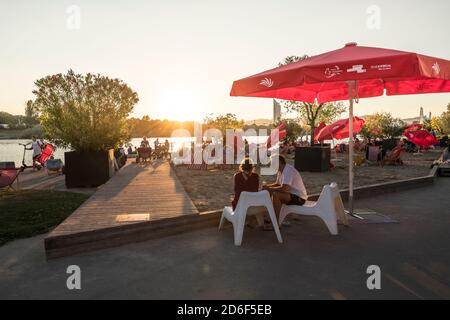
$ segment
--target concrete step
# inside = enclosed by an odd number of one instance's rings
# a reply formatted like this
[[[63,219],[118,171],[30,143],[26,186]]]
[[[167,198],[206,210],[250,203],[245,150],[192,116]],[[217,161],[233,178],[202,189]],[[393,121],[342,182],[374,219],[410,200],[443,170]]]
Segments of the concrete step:
[[[156,239],[207,228],[218,227],[221,212],[209,212],[211,213],[189,215],[152,221],[129,224],[107,228],[100,228],[95,230],[69,234],[70,235],[54,235],[50,234],[45,240],[46,259],[52,259],[79,254],[85,252],[120,246],[126,244]]]

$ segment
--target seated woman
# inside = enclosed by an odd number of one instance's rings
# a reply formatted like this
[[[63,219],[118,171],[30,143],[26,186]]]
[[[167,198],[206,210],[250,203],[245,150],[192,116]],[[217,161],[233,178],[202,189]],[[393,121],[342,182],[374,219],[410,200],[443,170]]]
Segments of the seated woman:
[[[245,191],[246,192],[259,192],[259,175],[254,172],[254,166],[249,158],[245,158],[242,162],[239,168],[239,172],[234,175],[234,198],[232,202],[232,207],[234,211],[236,207],[241,193],[241,192]]]

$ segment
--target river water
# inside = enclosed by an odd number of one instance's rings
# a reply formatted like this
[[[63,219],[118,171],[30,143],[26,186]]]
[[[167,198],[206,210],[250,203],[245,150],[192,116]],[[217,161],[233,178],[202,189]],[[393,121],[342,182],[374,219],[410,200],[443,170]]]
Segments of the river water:
[[[16,166],[19,167],[22,163],[24,148],[18,143],[26,144],[31,142],[31,140],[25,139],[14,139],[10,140],[0,140],[0,162],[7,161],[14,161]],[[158,138],[148,138],[151,146],[153,147],[156,140],[158,139],[160,143],[164,143],[165,139],[169,140],[172,150],[176,150],[181,147],[182,147],[183,143],[188,144],[195,139],[191,137],[178,137],[174,138],[168,137],[160,137]],[[249,143],[264,143],[268,138],[263,136],[256,137],[246,137]],[[65,149],[57,148],[54,153],[54,158],[64,160],[64,152],[69,151]],[[31,166],[32,156],[32,151],[27,150],[25,154],[25,163]],[[134,147],[138,147],[142,139],[140,138],[136,138],[129,141]]]

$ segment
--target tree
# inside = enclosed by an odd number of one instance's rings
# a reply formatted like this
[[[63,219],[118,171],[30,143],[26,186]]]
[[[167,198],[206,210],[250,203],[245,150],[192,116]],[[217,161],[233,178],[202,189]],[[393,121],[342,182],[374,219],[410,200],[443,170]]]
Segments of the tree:
[[[434,126],[439,130],[435,130],[443,134],[450,134],[450,102],[447,106],[447,111],[443,112],[440,117],[434,118],[432,118],[436,120],[433,122],[432,120],[432,126],[434,123]]]
[[[58,146],[73,149],[79,151],[99,151],[114,148],[126,141],[129,137],[126,119],[139,99],[137,94],[123,82],[118,79],[111,79],[105,76],[89,74],[82,75],[70,70],[65,74],[51,75],[36,81],[35,85],[37,89],[33,91],[36,97],[34,105],[41,115],[40,120],[49,139]]]
[[[280,126],[282,122],[283,123],[285,124],[286,136],[286,138],[284,138],[284,141],[289,142],[293,142],[297,141],[298,138],[303,136],[304,134],[304,129],[303,127],[298,119],[283,119],[285,120],[281,120],[274,124],[275,129],[276,128]]]
[[[405,123],[399,118],[395,118],[389,113],[377,113],[365,117],[365,124],[360,134],[367,138],[378,138],[389,139],[396,138],[402,136],[405,127]]]
[[[26,103],[25,112],[25,116],[29,118],[37,119],[38,117],[38,113],[35,106],[33,101],[32,100],[28,100]]]
[[[34,102],[32,100],[28,100],[26,103],[25,112],[25,117],[24,121],[25,121],[27,127],[31,127],[38,124],[39,123],[38,119],[39,115],[35,105],[34,106]]]
[[[221,131],[224,138],[226,137],[226,129],[240,129],[244,127],[244,121],[237,119],[236,115],[231,113],[227,113],[226,115],[220,115],[214,118],[215,117],[211,114],[204,118],[204,126],[203,124],[204,129],[217,129]]]
[[[442,125],[440,117],[432,117],[430,121],[431,127],[431,129],[435,131],[436,133],[440,134],[444,134],[444,128],[443,130]]]
[[[10,126],[11,126],[15,125],[17,121],[15,116],[9,113],[2,111],[0,111],[0,124],[6,124]]]
[[[293,101],[284,101],[284,107],[289,112],[297,112],[299,115],[299,120],[310,127],[310,140],[311,146],[314,142],[315,128],[319,122],[329,123],[334,121],[346,110],[342,102],[326,103],[321,104]],[[307,59],[309,58],[308,54],[303,56],[289,56],[285,58],[283,62],[278,65],[281,66]]]

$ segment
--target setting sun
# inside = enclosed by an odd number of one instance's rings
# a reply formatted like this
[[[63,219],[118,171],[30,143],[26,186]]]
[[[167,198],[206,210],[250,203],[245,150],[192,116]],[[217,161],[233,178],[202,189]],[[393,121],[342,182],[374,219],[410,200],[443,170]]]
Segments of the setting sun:
[[[156,114],[157,118],[174,120],[179,121],[200,121],[209,113],[202,100],[201,95],[197,95],[195,91],[188,89],[171,89],[169,90],[163,90],[152,114]]]

